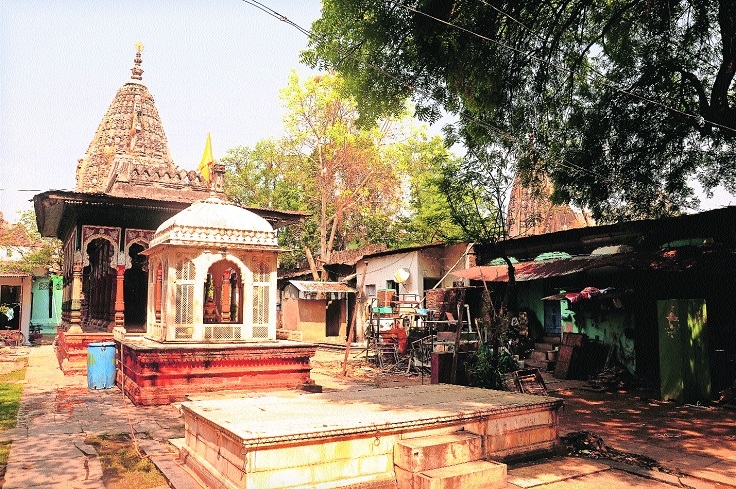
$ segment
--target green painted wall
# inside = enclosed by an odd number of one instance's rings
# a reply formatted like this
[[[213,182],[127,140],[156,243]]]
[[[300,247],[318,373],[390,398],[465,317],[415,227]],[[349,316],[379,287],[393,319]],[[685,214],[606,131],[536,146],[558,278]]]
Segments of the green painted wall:
[[[35,277],[32,290],[32,302],[31,317],[30,321],[32,325],[40,325],[43,333],[56,333],[56,328],[61,322],[61,308],[63,289],[62,283],[64,278],[57,276],[51,276],[49,277]]]
[[[516,291],[517,305],[520,310],[527,309],[534,314],[539,324],[544,325],[544,304],[541,300],[544,295],[543,285],[541,280],[526,282],[516,282]]]
[[[636,358],[633,335],[633,321],[631,313],[625,307],[619,308],[611,308],[604,310],[595,307],[601,304],[593,300],[588,303],[576,308],[575,319],[575,332],[583,333],[591,340],[599,340],[605,349],[606,355],[613,345],[614,358],[631,373],[636,372]]]

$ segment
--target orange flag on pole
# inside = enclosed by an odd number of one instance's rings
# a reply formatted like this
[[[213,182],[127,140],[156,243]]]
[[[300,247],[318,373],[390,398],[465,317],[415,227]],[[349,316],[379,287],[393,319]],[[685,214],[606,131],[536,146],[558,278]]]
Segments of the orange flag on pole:
[[[197,169],[197,171],[201,174],[205,181],[209,184],[211,180],[211,171],[214,164],[214,159],[212,154],[211,139],[209,131],[208,133],[204,153],[201,161]]]

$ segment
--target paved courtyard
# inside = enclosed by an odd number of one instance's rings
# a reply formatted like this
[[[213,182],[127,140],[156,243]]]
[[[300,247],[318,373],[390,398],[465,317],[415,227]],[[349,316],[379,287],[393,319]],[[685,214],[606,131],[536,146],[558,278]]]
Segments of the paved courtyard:
[[[549,394],[566,400],[560,419],[560,433],[588,430],[603,438],[607,446],[649,456],[677,475],[642,468],[618,461],[561,456],[509,467],[509,488],[606,488],[683,487],[708,488],[736,487],[736,412],[700,406],[681,406],[654,400],[641,391],[614,394],[591,391],[581,382],[548,380]],[[6,368],[18,358],[29,357],[18,425],[15,429],[0,433],[0,439],[13,441],[3,489],[103,489],[102,471],[94,449],[83,441],[87,435],[134,433],[141,449],[160,467],[174,489],[196,489],[200,487],[176,462],[168,439],[183,437],[184,426],[177,406],[135,407],[117,389],[89,390],[84,376],[66,377],[59,371],[52,345],[35,347],[3,348],[0,352],[0,368]],[[375,371],[361,364],[361,358],[351,355],[350,374],[347,378],[336,376],[344,353],[319,350],[314,362],[313,378],[327,390],[341,390],[422,382],[420,377],[374,375]]]

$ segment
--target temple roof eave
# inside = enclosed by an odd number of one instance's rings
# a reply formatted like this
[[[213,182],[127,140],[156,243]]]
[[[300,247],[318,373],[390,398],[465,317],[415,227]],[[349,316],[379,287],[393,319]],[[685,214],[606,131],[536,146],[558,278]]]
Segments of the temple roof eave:
[[[112,206],[137,210],[158,211],[174,214],[190,206],[194,200],[191,196],[184,193],[175,193],[167,194],[165,199],[157,198],[133,196],[126,197],[114,196],[102,193],[92,193],[63,190],[50,190],[34,195],[33,200],[37,226],[42,236],[64,239],[64,223],[68,220],[72,219],[73,209],[82,206],[96,207]],[[300,222],[309,214],[301,211],[284,211],[272,209],[254,208],[246,208],[266,219],[276,229]]]
[[[135,210],[156,211],[171,213],[176,213],[191,205],[191,201],[183,199],[179,200],[168,198],[164,200],[154,198],[128,197],[124,198],[100,193],[91,193],[61,190],[50,190],[34,195],[33,200],[37,226],[42,236],[49,237],[63,238],[64,230],[64,224],[73,220],[72,214],[80,207],[103,207],[112,206],[118,208],[126,208]]]

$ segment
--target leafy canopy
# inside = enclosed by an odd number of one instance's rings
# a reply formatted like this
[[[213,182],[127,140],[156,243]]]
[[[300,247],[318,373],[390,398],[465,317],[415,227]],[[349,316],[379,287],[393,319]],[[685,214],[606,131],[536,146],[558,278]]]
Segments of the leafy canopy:
[[[57,274],[61,273],[62,255],[60,241],[54,238],[43,238],[38,231],[35,218],[35,213],[32,209],[21,213],[20,218],[17,224],[11,224],[5,221],[0,212],[0,247],[4,248],[9,255],[17,255],[20,259],[0,262],[0,270],[30,273],[41,269]]]
[[[515,168],[527,174],[547,173],[554,183],[555,202],[568,202],[591,209],[594,218],[604,221],[663,216],[698,206],[691,184],[695,178],[707,191],[720,184],[736,193],[736,94],[733,86],[736,69],[736,3],[731,0],[571,0],[513,0],[323,0],[322,18],[313,23],[314,38],[302,58],[310,65],[338,70],[344,77],[343,90],[355,97],[363,125],[404,110],[405,99],[413,99],[419,119],[435,122],[445,110],[458,116],[458,123],[446,133],[451,142],[461,141],[471,153],[483,148],[505,148],[513,152]]]
[[[460,236],[459,229],[450,222],[448,206],[441,193],[435,177],[450,158],[440,137],[428,138],[425,128],[417,127],[405,110],[397,117],[388,118],[369,128],[359,127],[357,107],[352,98],[342,96],[342,78],[333,71],[301,80],[294,72],[280,95],[285,111],[284,120],[285,134],[282,138],[259,141],[254,148],[239,147],[231,149],[221,161],[226,165],[226,194],[238,204],[306,211],[312,214],[303,224],[280,231],[280,244],[294,251],[282,257],[282,265],[290,267],[303,258],[305,248],[318,255],[323,262],[329,262],[331,252],[373,244],[382,244],[391,247],[454,239]]]

